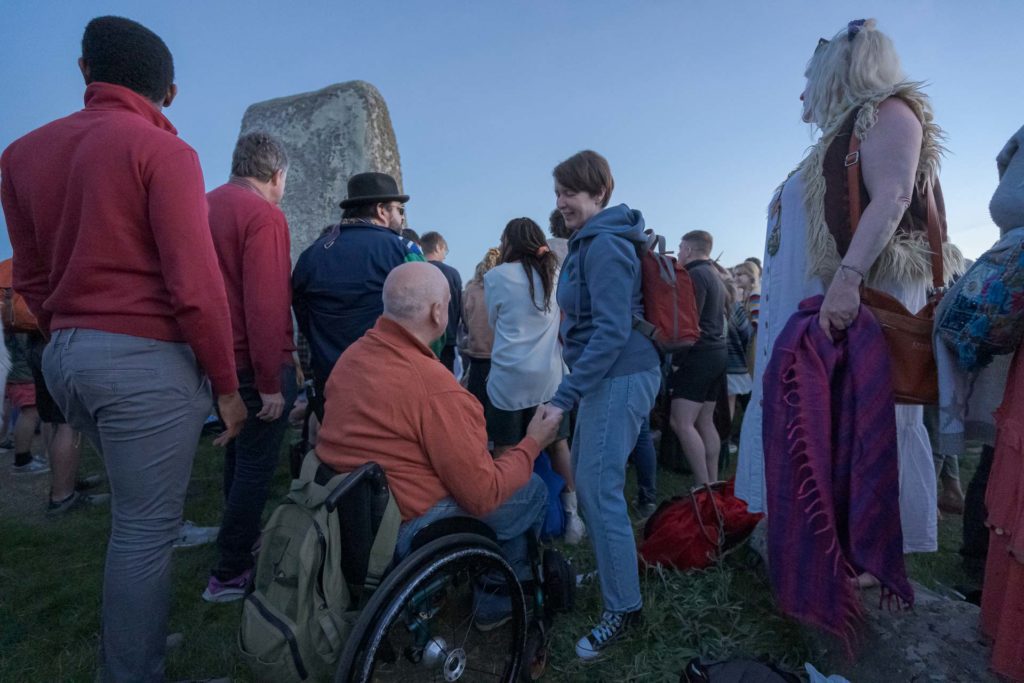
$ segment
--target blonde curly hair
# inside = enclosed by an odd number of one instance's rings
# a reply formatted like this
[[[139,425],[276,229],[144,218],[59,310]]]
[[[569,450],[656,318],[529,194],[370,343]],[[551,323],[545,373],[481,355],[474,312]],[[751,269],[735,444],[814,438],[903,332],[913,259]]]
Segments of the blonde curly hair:
[[[484,276],[488,271],[496,266],[500,260],[501,252],[496,246],[488,249],[483,258],[476,266],[473,281],[482,282]]]

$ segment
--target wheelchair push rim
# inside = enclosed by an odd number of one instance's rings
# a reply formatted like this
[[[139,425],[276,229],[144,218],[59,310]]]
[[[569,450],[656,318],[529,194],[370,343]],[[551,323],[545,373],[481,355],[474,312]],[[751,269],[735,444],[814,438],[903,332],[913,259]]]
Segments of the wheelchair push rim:
[[[493,542],[472,534],[457,534],[431,542],[412,553],[388,576],[366,606],[348,639],[335,681],[400,681],[406,683],[417,681],[514,681],[519,676],[526,639],[526,611],[522,588],[511,567]],[[481,630],[479,596],[482,592],[507,597],[512,609],[510,621],[492,630]]]

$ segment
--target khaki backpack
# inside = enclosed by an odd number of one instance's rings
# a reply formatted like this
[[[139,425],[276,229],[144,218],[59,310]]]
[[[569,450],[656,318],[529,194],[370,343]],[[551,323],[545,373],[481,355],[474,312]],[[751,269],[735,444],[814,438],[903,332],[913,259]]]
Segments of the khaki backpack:
[[[245,597],[238,637],[239,649],[258,680],[278,683],[330,680],[350,630],[361,609],[391,563],[401,520],[395,501],[385,486],[373,493],[364,485],[348,494],[338,510],[329,510],[328,497],[353,473],[337,474],[321,464],[314,451],[309,451],[285,501],[275,510],[263,531],[251,592]],[[346,508],[353,508],[357,522],[350,527]],[[339,517],[347,520],[343,529]]]

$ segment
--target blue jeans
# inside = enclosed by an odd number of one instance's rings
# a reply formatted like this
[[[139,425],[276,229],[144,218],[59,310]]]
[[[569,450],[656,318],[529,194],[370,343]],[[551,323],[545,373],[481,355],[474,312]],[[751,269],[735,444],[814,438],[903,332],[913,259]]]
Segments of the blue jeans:
[[[641,423],[640,430],[633,453],[638,489],[638,501],[640,504],[657,503],[656,485],[657,467],[657,458],[650,432],[650,423],[649,416],[645,416]]]
[[[642,607],[635,540],[624,496],[626,462],[637,441],[643,420],[649,415],[659,388],[661,377],[658,367],[637,373],[605,379],[590,393],[583,396],[579,404],[575,436],[572,445],[572,460],[578,499],[594,550],[605,609],[612,612],[632,611]]]
[[[538,537],[543,524],[547,502],[547,488],[538,475],[532,474],[527,483],[519,489],[494,511],[480,519],[494,531],[506,559],[515,571],[520,580],[532,580],[532,570],[528,550],[527,533]],[[412,540],[416,533],[430,523],[451,516],[472,516],[460,508],[453,498],[449,497],[440,501],[421,516],[404,522],[400,527],[396,547],[396,557],[401,558],[409,553]]]
[[[294,366],[282,366],[280,374],[281,388],[285,403],[281,416],[271,423],[256,417],[263,406],[251,371],[239,371],[238,376],[240,385],[239,391],[248,411],[247,419],[237,437],[227,445],[225,455],[224,482],[225,509],[217,541],[220,552],[220,559],[212,574],[222,582],[234,579],[253,566],[252,548],[260,533],[262,515],[268,496],[271,482],[278,465],[282,439],[288,427],[288,416],[297,394],[296,373]]]
[[[191,468],[203,423],[212,410],[211,388],[188,345],[86,329],[58,329],[44,351],[43,366],[46,383],[70,425],[88,436],[103,458],[111,490],[111,530],[104,571],[99,680],[105,682],[155,683],[164,681],[165,648],[171,593],[171,547],[178,534]]]

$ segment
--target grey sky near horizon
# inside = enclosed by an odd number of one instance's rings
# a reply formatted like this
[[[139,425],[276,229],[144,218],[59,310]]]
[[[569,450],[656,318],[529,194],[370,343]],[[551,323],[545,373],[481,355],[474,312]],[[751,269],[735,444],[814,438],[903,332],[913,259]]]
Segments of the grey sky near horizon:
[[[675,244],[683,233],[698,227],[712,232],[725,265],[763,254],[766,206],[772,192],[815,140],[813,131],[799,120],[804,66],[820,36],[830,37],[851,19],[873,16],[894,40],[909,78],[925,81],[949,149],[941,172],[952,239],[972,258],[989,248],[998,235],[986,208],[997,181],[994,157],[1024,121],[1024,98],[1016,69],[1024,4],[986,0],[970,4],[948,0],[849,3],[668,1],[404,2],[195,2],[163,3],[5,0],[0,28],[0,148],[36,127],[80,108],[83,85],[75,64],[84,25],[95,15],[116,14],[136,19],[161,35],[174,53],[180,95],[166,114],[200,156],[209,189],[224,182],[243,111],[251,103],[357,79],[373,82],[387,101],[401,156],[410,228],[444,233],[451,250],[448,261],[467,279],[487,247],[495,245],[507,220],[527,215],[545,227],[554,203],[551,168],[579,149],[592,148],[609,158],[617,183],[612,199],[642,210],[649,224]],[[10,255],[5,229],[0,237],[0,256]]]

